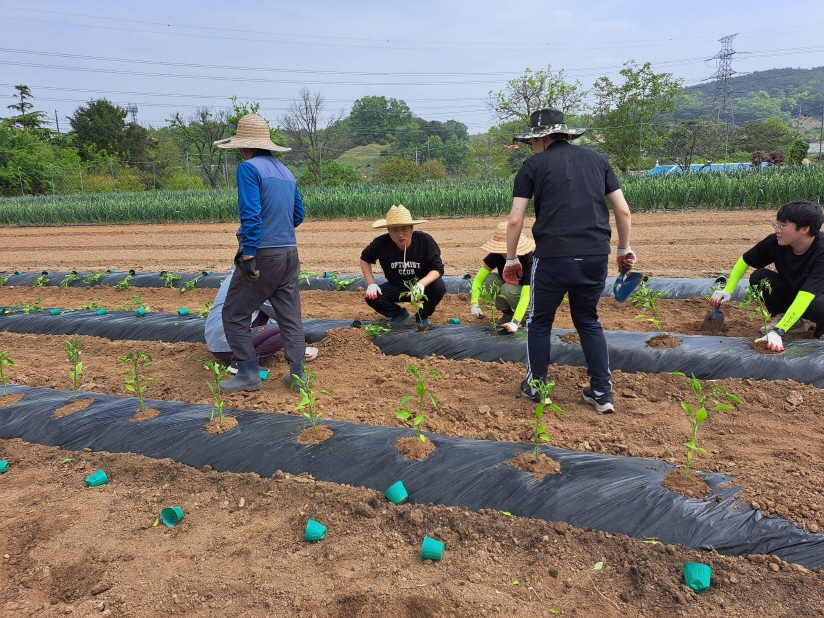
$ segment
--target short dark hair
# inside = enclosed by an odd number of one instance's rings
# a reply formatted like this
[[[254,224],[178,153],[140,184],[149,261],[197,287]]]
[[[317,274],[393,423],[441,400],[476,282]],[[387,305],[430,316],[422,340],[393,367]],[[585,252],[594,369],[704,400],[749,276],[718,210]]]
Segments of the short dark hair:
[[[783,223],[790,222],[796,224],[796,230],[801,227],[809,227],[809,235],[813,236],[817,234],[824,223],[824,213],[820,204],[806,200],[794,200],[781,206],[776,215],[776,221]]]

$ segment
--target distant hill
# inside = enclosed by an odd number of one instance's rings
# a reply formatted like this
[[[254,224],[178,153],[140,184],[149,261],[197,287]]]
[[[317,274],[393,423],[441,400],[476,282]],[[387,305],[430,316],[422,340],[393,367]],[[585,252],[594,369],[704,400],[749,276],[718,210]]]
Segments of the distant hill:
[[[341,154],[337,161],[356,168],[366,177],[370,177],[374,174],[377,164],[382,160],[381,153],[388,148],[387,146],[374,143],[362,146],[357,146]]]
[[[754,72],[747,74],[734,76],[730,81],[733,100],[734,123],[739,124],[772,116],[779,116],[789,125],[793,125],[801,107],[801,116],[814,122],[816,118],[820,121],[824,99],[824,66],[811,69],[787,68]],[[703,84],[692,86],[686,89],[690,98],[689,102],[674,114],[674,118],[678,120],[694,119],[700,116],[708,114],[714,115],[715,81],[711,80]]]

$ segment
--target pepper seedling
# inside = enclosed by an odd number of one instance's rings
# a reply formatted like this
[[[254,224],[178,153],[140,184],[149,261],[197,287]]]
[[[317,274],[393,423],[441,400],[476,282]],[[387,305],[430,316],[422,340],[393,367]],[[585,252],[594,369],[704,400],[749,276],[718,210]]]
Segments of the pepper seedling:
[[[295,412],[308,407],[308,411],[302,413],[304,416],[310,419],[312,429],[316,431],[316,419],[322,416],[322,412],[316,412],[314,408],[315,402],[318,396],[322,394],[327,396],[331,396],[331,392],[324,390],[320,390],[316,391],[311,388],[311,382],[319,383],[318,382],[315,372],[311,371],[305,371],[305,379],[301,380],[298,376],[294,376],[300,392],[301,398],[300,403],[294,408]]]
[[[355,279],[351,279],[347,280],[340,279],[336,273],[332,273],[332,283],[337,291],[343,291],[355,281]]]
[[[50,280],[47,276],[47,271],[43,271],[37,278],[35,278],[32,284],[32,287],[45,287]]]
[[[0,287],[4,286],[6,283],[14,274],[13,273],[8,275],[2,276],[0,276]]]
[[[491,323],[493,329],[497,328],[498,323],[495,315],[497,298],[506,298],[503,294],[500,293],[500,287],[498,281],[496,280],[483,287],[480,293],[479,298],[480,303],[484,306],[491,317]]]
[[[395,414],[396,418],[406,421],[411,420],[412,425],[416,432],[416,438],[425,443],[426,439],[421,432],[421,428],[424,421],[423,405],[425,397],[428,397],[434,409],[438,406],[436,400],[432,394],[427,392],[424,383],[423,367],[419,368],[410,363],[407,365],[407,373],[411,373],[417,379],[416,389],[416,393],[418,397],[419,409],[417,414],[413,417],[412,413],[406,407],[409,401],[413,399],[413,396],[407,396],[402,399],[400,403],[400,408]],[[435,369],[430,369],[429,374],[433,379],[436,375]]]
[[[138,399],[140,406],[137,412],[145,412],[146,408],[143,398],[143,393],[150,382],[157,382],[156,378],[143,376],[144,370],[152,365],[152,358],[147,352],[133,350],[127,355],[117,359],[125,365],[131,364],[132,368],[127,369],[127,377],[125,381],[125,387],[127,391],[134,392]]]
[[[542,421],[543,414],[547,407],[553,410],[557,413],[564,413],[564,410],[554,403],[546,404],[546,401],[556,382],[548,382],[543,379],[538,379],[530,381],[530,385],[539,395],[540,401],[536,406],[534,413],[535,418],[533,422],[534,448],[534,462],[538,464],[539,458],[539,446],[541,441],[551,442],[551,437],[546,434],[546,428]]]
[[[318,274],[312,271],[306,270],[301,270],[298,277],[299,283],[305,283],[310,286],[310,276]]]
[[[105,270],[100,272],[94,273],[89,275],[83,279],[83,283],[90,285],[96,285],[102,275],[105,274]]]
[[[771,316],[770,311],[767,309],[764,297],[765,293],[771,293],[771,285],[768,279],[764,278],[755,285],[748,285],[745,289],[746,297],[744,301],[739,304],[739,307],[744,308],[753,305],[757,305],[748,316],[751,322],[756,315],[760,315],[764,324],[764,333],[768,330],[769,323]]]
[[[131,287],[131,283],[132,273],[128,273],[126,277],[115,285],[115,289],[119,291],[124,291]]]
[[[420,316],[420,311],[423,307],[423,302],[429,298],[421,291],[416,290],[417,278],[413,278],[412,280],[406,281],[403,284],[408,291],[401,296],[407,296],[409,300],[405,303],[407,307],[411,308],[413,313],[417,316],[417,321],[421,323]]]
[[[150,309],[143,301],[140,294],[133,294],[130,299],[121,304],[116,306],[115,309],[133,310],[141,308],[147,311]],[[98,307],[85,307],[88,308],[100,308]]]
[[[631,302],[634,309],[642,312],[635,316],[635,319],[645,319],[653,324],[657,331],[660,337],[663,333],[660,324],[660,300],[668,295],[668,293],[649,289],[643,283],[641,287],[630,295]],[[644,309],[649,310],[650,316],[643,312]]]
[[[165,271],[160,274],[160,278],[163,280],[165,288],[174,288],[174,282],[180,279],[180,275],[173,273],[165,272]]]
[[[68,273],[60,283],[58,287],[63,288],[68,288],[72,282],[77,281],[81,278],[78,275],[77,271],[72,271]]]
[[[363,327],[365,329],[367,336],[371,339],[373,339],[379,335],[384,334],[391,332],[391,327],[385,326],[378,324],[370,324]]]
[[[17,367],[16,363],[8,356],[8,351],[2,351],[0,354],[0,382],[2,382],[3,389],[4,391],[4,395],[8,395],[7,382],[7,377],[5,371],[7,367]]]
[[[63,347],[72,368],[69,374],[72,382],[75,403],[77,399],[78,380],[83,375],[82,368],[82,363],[79,359],[82,352],[82,348],[77,337],[74,337],[72,341],[63,340]]]
[[[224,376],[228,374],[228,367],[225,366],[214,360],[208,360],[198,359],[205,367],[211,371],[213,382],[206,382],[215,399],[215,402],[211,412],[210,421],[214,420],[215,414],[217,413],[219,420],[222,421],[223,415],[223,408],[224,404],[220,385],[220,381]]]
[[[695,409],[684,401],[680,402],[692,424],[691,439],[683,444],[687,447],[686,457],[685,476],[688,476],[692,458],[696,452],[711,457],[710,453],[697,445],[697,432],[699,427],[707,418],[710,412],[733,410],[735,404],[741,404],[742,400],[733,393],[709,380],[712,395],[703,395],[701,381],[693,375],[688,379],[683,372],[671,372],[671,375],[682,377],[686,379],[688,385],[693,391],[696,401]],[[716,404],[708,411],[705,403],[712,398]],[[720,403],[724,398],[730,403]]]
[[[204,302],[204,306],[197,315],[197,318],[202,319],[206,318],[209,314],[214,301],[208,300]]]

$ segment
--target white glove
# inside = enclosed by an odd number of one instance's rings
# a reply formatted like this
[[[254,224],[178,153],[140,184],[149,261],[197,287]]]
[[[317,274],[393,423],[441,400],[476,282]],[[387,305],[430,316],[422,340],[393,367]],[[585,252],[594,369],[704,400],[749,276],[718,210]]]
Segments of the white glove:
[[[382,293],[381,288],[375,283],[368,285],[365,296],[370,299],[374,299],[383,294]]]
[[[637,259],[637,257],[631,247],[625,247],[627,248],[617,247],[617,263],[619,270],[624,270],[628,271],[635,267]]]
[[[425,290],[425,285],[420,281],[419,281],[415,283],[413,290],[414,294],[419,297],[423,295]]]
[[[505,330],[511,334],[517,332],[519,325],[516,321],[512,320],[512,321],[502,324],[501,323],[501,328]]]
[[[766,341],[768,350],[780,352],[785,349],[783,345],[782,337],[774,331],[769,331],[766,336],[759,338],[755,342]]]
[[[471,306],[471,315],[477,319],[481,319],[485,317],[485,314],[481,308],[478,303],[473,303]]]
[[[709,302],[714,306],[718,307],[723,303],[729,301],[731,297],[731,293],[724,290],[718,290],[713,293]]]

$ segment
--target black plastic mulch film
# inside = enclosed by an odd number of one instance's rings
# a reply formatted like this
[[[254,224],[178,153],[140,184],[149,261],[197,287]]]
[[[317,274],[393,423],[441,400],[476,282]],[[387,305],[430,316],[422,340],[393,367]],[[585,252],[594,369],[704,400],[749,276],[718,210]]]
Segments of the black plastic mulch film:
[[[42,271],[22,274],[0,273],[0,277],[10,276],[4,285],[11,286],[31,287],[39,277],[43,277],[44,285],[48,287],[58,286],[65,281],[67,287],[87,287],[91,285],[106,285],[114,287],[132,273],[128,283],[132,286],[150,288],[167,287],[161,273],[136,272],[105,273],[91,283],[85,281],[93,272],[77,272],[72,276],[72,272],[48,272],[44,275]],[[714,284],[715,279],[698,279],[664,278],[652,277],[647,284],[650,289],[667,293],[667,299],[699,298],[710,292],[710,286]],[[335,278],[324,274],[310,275],[298,285],[301,290],[355,290],[368,287],[365,279],[359,275],[340,275]],[[218,288],[227,274],[205,271],[201,273],[171,273],[170,283],[171,287],[179,288],[185,283],[195,279],[194,288]],[[473,274],[462,277],[449,276],[443,277],[448,294],[471,293],[471,279]],[[748,282],[744,279],[736,288],[731,300],[738,301],[745,299],[744,289]],[[606,283],[602,296],[612,296],[613,279],[609,278]],[[375,276],[376,281],[379,285],[387,280],[381,276]]]
[[[11,386],[9,392],[25,394],[23,400],[0,410],[0,436],[74,450],[89,447],[97,451],[130,452],[156,458],[168,458],[198,468],[208,464],[218,471],[254,472],[266,477],[278,470],[296,474],[306,471],[319,480],[383,490],[402,479],[413,503],[459,506],[474,510],[485,508],[621,534],[640,539],[649,538],[702,550],[715,550],[725,555],[772,554],[812,569],[824,565],[824,535],[801,531],[792,522],[763,515],[735,497],[738,488],[730,485],[731,478],[722,474],[701,474],[713,492],[707,501],[688,499],[661,486],[662,478],[675,467],[662,461],[584,453],[543,446],[542,451],[560,464],[562,473],[538,479],[507,464],[517,455],[531,450],[530,444],[462,439],[426,434],[438,448],[422,462],[407,461],[396,451],[395,441],[412,430],[323,420],[335,433],[326,441],[308,447],[297,443],[297,435],[309,424],[302,418],[282,413],[262,414],[240,409],[225,409],[226,414],[237,417],[238,426],[225,434],[213,435],[203,431],[212,406],[147,399],[147,405],[162,412],[155,419],[141,423],[129,423],[137,408],[137,399],[82,392],[78,396],[95,398],[87,409],[59,419],[52,412],[73,399],[70,391]],[[14,475],[5,474],[2,482],[10,482]]]

